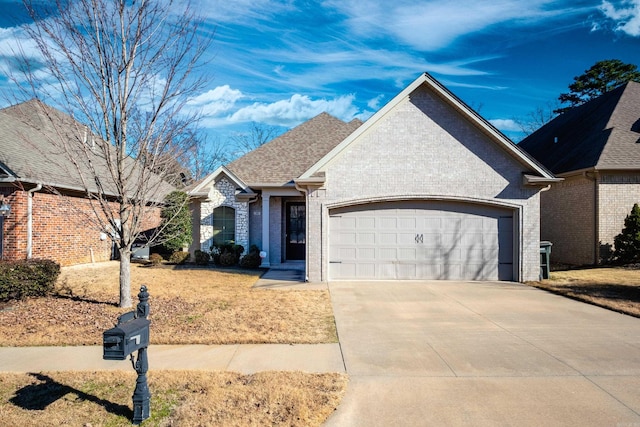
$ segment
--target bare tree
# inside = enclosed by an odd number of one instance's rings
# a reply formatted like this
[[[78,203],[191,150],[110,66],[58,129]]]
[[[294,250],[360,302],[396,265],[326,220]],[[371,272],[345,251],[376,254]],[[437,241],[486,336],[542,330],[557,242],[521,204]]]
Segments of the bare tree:
[[[277,136],[279,132],[277,127],[264,125],[256,122],[252,122],[247,132],[237,133],[230,137],[231,143],[234,147],[234,157],[239,157],[255,149],[268,142]]]
[[[143,221],[150,209],[163,203],[162,180],[170,180],[175,170],[169,163],[186,155],[193,147],[193,141],[187,137],[198,120],[197,114],[189,114],[183,108],[189,99],[203,88],[206,78],[197,72],[211,39],[201,21],[183,0],[55,0],[51,6],[43,6],[41,1],[23,0],[34,22],[25,29],[39,51],[39,58],[25,56],[21,70],[25,72],[28,89],[33,95],[61,106],[74,119],[88,127],[84,132],[80,130],[71,138],[67,135],[57,141],[67,157],[74,164],[92,204],[96,219],[103,230],[114,229],[113,238],[120,254],[120,307],[131,307],[130,259],[133,243],[143,230]]]
[[[525,118],[515,118],[514,121],[520,128],[524,134],[528,136],[550,121],[557,116],[556,110],[559,106],[559,102],[549,102],[543,106],[538,106],[535,110],[528,112]]]
[[[211,141],[198,139],[191,147],[187,157],[181,164],[189,165],[190,177],[192,181],[198,181],[210,174],[219,167],[230,161],[230,157],[228,151],[228,146],[217,138]]]

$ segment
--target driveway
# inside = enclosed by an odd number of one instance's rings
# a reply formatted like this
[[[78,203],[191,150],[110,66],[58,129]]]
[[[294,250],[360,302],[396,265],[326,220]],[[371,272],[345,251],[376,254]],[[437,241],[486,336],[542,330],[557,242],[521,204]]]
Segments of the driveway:
[[[325,426],[531,426],[552,425],[575,426],[640,426],[640,320],[558,296],[517,283],[457,282],[334,282],[329,284],[344,361],[350,382],[343,402]]]

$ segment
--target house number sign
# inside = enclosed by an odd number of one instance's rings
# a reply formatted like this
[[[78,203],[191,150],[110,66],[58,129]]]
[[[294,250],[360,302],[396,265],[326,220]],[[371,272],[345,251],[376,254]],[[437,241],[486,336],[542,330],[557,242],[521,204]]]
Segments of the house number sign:
[[[416,234],[415,238],[415,242],[419,244],[424,243],[424,241],[423,234]]]

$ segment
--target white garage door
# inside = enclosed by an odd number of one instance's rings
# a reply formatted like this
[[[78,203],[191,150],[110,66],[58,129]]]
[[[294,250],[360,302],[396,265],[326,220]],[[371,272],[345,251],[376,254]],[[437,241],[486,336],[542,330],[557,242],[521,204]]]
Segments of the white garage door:
[[[512,211],[488,206],[454,202],[428,202],[413,201],[380,203],[330,210],[329,235],[329,278],[333,280],[366,279],[382,280],[389,279],[456,280],[513,280],[514,244],[513,216]]]

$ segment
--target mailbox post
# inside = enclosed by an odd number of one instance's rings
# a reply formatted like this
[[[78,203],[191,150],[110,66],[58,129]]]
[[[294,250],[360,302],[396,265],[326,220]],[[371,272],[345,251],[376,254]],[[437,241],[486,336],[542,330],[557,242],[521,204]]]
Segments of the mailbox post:
[[[148,365],[147,350],[149,343],[149,294],[145,285],[142,285],[138,297],[140,301],[137,305],[136,311],[126,313],[118,317],[118,324],[113,328],[103,332],[103,360],[125,360],[130,354],[133,367],[138,374],[133,395],[133,423],[138,424],[150,417],[150,401],[151,395],[148,387],[147,378]],[[133,352],[137,351],[137,359],[134,363]]]

